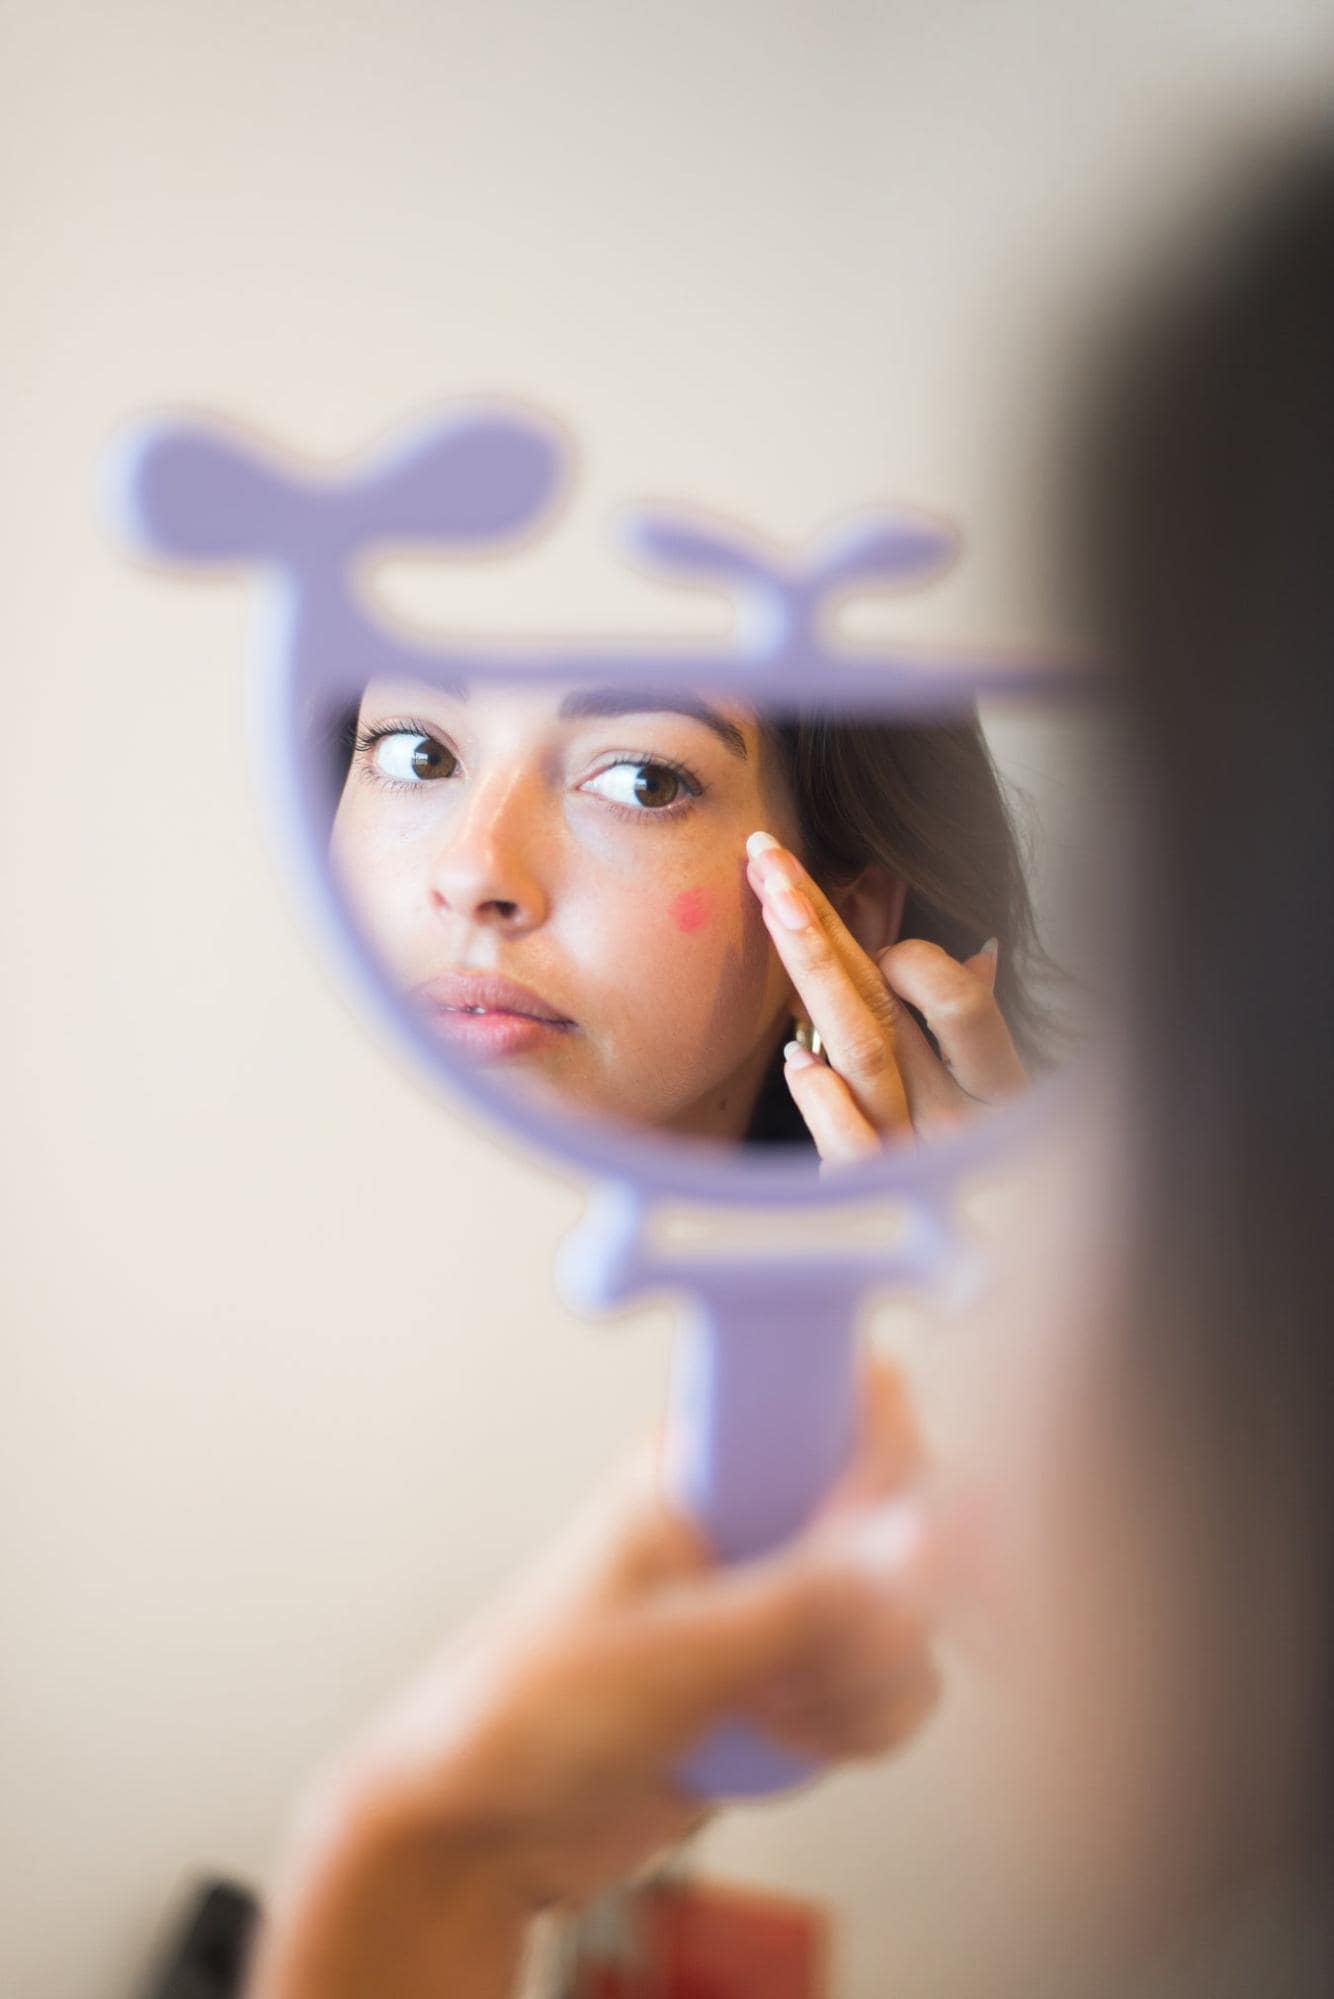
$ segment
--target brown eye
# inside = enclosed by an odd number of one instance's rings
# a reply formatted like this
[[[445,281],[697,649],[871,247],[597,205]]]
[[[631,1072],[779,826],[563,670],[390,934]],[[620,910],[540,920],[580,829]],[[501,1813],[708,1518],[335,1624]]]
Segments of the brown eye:
[[[449,748],[431,736],[417,731],[394,730],[377,737],[371,747],[372,762],[377,774],[392,781],[412,784],[451,777],[458,768],[457,759]]]
[[[414,774],[423,779],[448,775],[456,765],[451,753],[441,744],[431,737],[422,737],[417,740],[413,747],[411,763]]]
[[[673,805],[687,793],[689,788],[680,774],[669,765],[644,759],[613,764],[583,786],[614,803],[646,810],[662,809]]]
[[[633,789],[636,802],[644,807],[662,807],[674,802],[682,790],[681,781],[675,772],[662,765],[647,763],[635,768]]]

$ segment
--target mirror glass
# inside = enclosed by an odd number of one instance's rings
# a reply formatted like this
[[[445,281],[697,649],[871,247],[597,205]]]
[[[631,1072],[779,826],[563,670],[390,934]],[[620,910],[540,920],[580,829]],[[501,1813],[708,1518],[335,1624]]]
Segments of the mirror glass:
[[[426,1028],[447,1069],[467,1065],[506,1101],[534,1101],[606,1127],[736,1148],[781,1148],[792,1161],[849,1160],[863,1147],[929,1140],[1014,1097],[1078,1046],[1083,991],[1069,908],[1105,726],[1090,695],[994,700],[944,714],[761,710],[730,690],[635,688],[623,674],[612,680],[446,683],[406,677],[372,677],[317,733],[328,763],[327,861],[339,898],[404,1009]]]

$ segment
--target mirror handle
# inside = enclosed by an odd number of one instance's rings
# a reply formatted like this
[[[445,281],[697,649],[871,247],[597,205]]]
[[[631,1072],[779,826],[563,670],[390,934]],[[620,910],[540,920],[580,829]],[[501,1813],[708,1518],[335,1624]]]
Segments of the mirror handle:
[[[704,1277],[697,1267],[692,1314],[679,1336],[674,1357],[669,1442],[673,1492],[699,1523],[722,1561],[732,1562],[760,1556],[795,1536],[808,1522],[848,1464],[855,1434],[857,1389],[855,1322],[861,1276],[832,1281],[828,1267],[722,1266]],[[692,1793],[713,1798],[759,1796],[787,1788],[811,1776],[816,1767],[743,1723],[728,1723],[693,1750],[677,1774]]]

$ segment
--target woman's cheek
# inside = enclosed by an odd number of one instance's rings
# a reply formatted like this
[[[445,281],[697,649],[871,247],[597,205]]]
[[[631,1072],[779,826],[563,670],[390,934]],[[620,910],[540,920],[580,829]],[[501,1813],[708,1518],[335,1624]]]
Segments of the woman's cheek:
[[[376,859],[372,882],[368,887],[367,912],[375,940],[390,971],[405,980],[413,980],[439,970],[442,935],[438,915],[431,909],[429,857],[414,849],[387,847]]]
[[[682,986],[688,994],[686,1010],[706,1022],[709,1036],[716,1044],[738,1032],[746,1034],[782,999],[788,981],[771,943],[754,895],[740,869],[722,881],[694,881],[668,895],[662,903],[661,919],[649,944],[669,984]]]
[[[401,970],[406,943],[404,872],[401,856],[386,842],[369,837],[353,822],[350,827],[336,825],[330,852],[334,873],[360,932],[392,970]]]
[[[667,913],[676,931],[685,936],[691,936],[709,927],[714,916],[713,893],[706,886],[693,886],[680,891],[671,898],[667,906]]]
[[[332,869],[361,932],[391,972],[405,975],[415,969],[435,847],[430,838],[423,839],[419,829],[402,827],[390,818],[377,818],[360,800],[344,800],[336,816],[329,850]]]
[[[585,901],[570,934],[575,956],[586,966],[599,959],[608,982],[622,995],[637,994],[639,1003],[650,1015],[669,1009],[680,1015],[713,1013],[721,987],[734,993],[764,990],[771,948],[756,902],[739,865],[724,878],[702,872],[640,881],[631,886],[604,884],[600,895]]]
[[[717,948],[720,912],[717,890],[706,882],[648,881],[605,889],[594,903],[585,905],[580,926],[590,945],[614,969],[624,989],[658,988],[687,970],[694,976]]]

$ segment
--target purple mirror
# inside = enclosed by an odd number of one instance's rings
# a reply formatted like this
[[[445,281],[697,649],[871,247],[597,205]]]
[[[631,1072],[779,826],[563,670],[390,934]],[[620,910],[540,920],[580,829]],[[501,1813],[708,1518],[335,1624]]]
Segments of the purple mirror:
[[[467,407],[417,431],[402,450],[335,479],[293,469],[224,428],[162,422],[141,428],[114,465],[118,515],[140,547],[180,562],[251,563],[266,573],[253,683],[253,737],[269,814],[304,905],[365,1002],[432,1078],[593,1175],[600,1189],[561,1266],[564,1289],[590,1307],[670,1287],[689,1298],[674,1386],[675,1485],[724,1560],[762,1552],[806,1522],[847,1460],[855,1411],[854,1319],[868,1283],[939,1283],[961,1267],[955,1189],[1041,1117],[1048,1084],[974,1101],[923,1010],[907,1012],[946,1078],[936,1114],[823,1173],[783,1050],[847,1031],[805,972],[797,983],[757,830],[774,837],[869,958],[909,937],[966,964],[1001,937],[996,996],[1025,1069],[1043,1069],[1039,953],[1021,847],[995,757],[1008,732],[1030,747],[1039,714],[1048,764],[1062,765],[1061,732],[1087,729],[1091,680],[1032,660],[930,656],[848,640],[838,621],[852,595],[928,580],[954,553],[949,531],[924,517],[867,512],[793,559],[728,524],[664,510],[632,516],[626,538],[638,562],[667,580],[729,592],[737,614],[730,642],[442,640],[407,636],[377,611],[365,578],[368,557],[410,547],[495,557],[546,521],[565,476],[566,440],[528,411]],[[713,1211],[837,1204],[882,1195],[897,1220],[881,1242],[843,1253],[787,1253],[777,1212],[771,1248],[721,1253],[661,1241],[653,1206],[668,1197]],[[683,1774],[702,1795],[743,1795],[783,1788],[808,1772],[741,1724],[700,1747]]]

